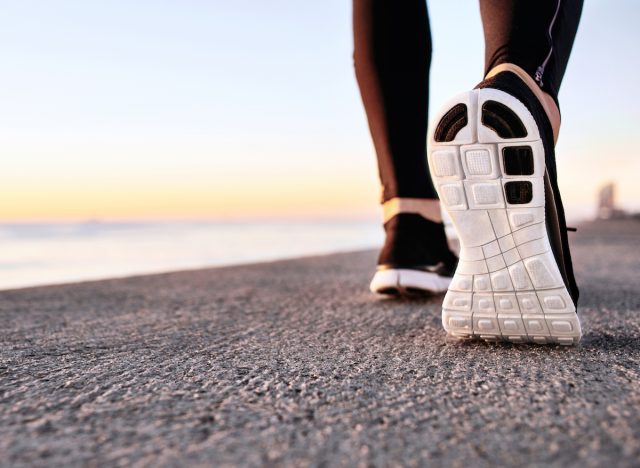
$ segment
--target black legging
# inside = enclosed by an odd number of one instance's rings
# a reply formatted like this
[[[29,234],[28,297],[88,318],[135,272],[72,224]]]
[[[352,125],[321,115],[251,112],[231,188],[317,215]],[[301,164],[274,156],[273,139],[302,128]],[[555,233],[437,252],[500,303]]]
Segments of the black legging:
[[[432,47],[426,0],[353,0],[355,70],[377,155],[380,178],[383,186],[383,202],[395,197],[435,199],[437,195],[428,173],[426,158],[426,141],[428,114],[429,73]],[[511,63],[519,66],[535,79],[539,86],[556,100],[575,37],[582,9],[583,0],[479,0],[485,39],[485,74],[501,63]]]

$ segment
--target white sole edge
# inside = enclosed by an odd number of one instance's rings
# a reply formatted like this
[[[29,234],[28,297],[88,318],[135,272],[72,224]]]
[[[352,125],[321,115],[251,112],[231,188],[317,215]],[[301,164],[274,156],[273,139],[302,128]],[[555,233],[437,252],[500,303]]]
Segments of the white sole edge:
[[[464,93],[449,101],[436,116],[429,138],[429,165],[433,181],[442,203],[452,220],[461,244],[460,261],[443,303],[442,322],[448,335],[459,338],[477,338],[489,341],[508,341],[518,343],[556,343],[564,345],[577,345],[582,335],[580,322],[553,255],[545,227],[544,189],[545,155],[537,126],[533,117],[522,103],[507,93],[493,89],[480,89]],[[525,138],[503,139],[481,123],[481,106],[488,100],[499,101],[516,113],[528,130]],[[530,146],[533,152],[534,174],[513,176],[505,173],[501,150],[508,146]],[[461,103],[467,106],[468,122],[451,142],[435,142],[433,133],[441,118],[454,106]],[[526,181],[532,183],[533,193],[531,201],[525,204],[510,204],[505,195],[504,184],[511,181]]]
[[[444,277],[435,273],[408,269],[385,269],[376,272],[370,284],[370,289],[373,293],[391,295],[413,295],[422,293],[425,294],[441,294],[446,292],[451,282],[451,278]]]

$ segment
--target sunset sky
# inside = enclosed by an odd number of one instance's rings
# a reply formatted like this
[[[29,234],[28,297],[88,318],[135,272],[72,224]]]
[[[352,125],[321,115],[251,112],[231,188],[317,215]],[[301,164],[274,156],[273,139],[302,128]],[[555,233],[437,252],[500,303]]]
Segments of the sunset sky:
[[[4,3],[0,17],[0,54],[3,58],[3,71],[0,75],[0,221],[232,218],[257,217],[376,217],[379,191],[374,157],[352,67],[351,6],[348,0],[300,1],[111,0],[107,2],[29,0]],[[620,204],[640,211],[640,155],[635,145],[640,121],[638,1],[587,0],[581,26],[560,96],[563,122],[558,149],[561,187],[571,217],[593,212],[597,188],[606,181],[617,181]],[[469,88],[482,78],[483,44],[477,0],[451,1],[429,1],[435,47],[432,71],[431,109],[452,95]]]

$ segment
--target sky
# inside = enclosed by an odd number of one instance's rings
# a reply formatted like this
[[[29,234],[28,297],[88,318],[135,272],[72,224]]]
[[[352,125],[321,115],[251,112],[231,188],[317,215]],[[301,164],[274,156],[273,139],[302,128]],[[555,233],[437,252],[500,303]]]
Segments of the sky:
[[[348,0],[305,2],[290,0],[135,0],[86,1],[0,0],[0,55],[4,61],[0,81],[0,221],[271,218],[276,217],[371,218],[379,215],[379,186],[374,154],[352,67],[351,5]],[[598,187],[611,180],[617,183],[619,204],[629,209],[640,209],[640,159],[635,141],[640,121],[640,93],[636,90],[640,68],[640,30],[637,26],[640,3],[632,0],[591,0],[586,3],[573,54],[560,95],[563,123],[557,150],[560,182],[569,216],[593,214]],[[429,1],[434,46],[431,99],[432,111],[453,95],[474,86],[482,78],[484,48],[477,0]]]

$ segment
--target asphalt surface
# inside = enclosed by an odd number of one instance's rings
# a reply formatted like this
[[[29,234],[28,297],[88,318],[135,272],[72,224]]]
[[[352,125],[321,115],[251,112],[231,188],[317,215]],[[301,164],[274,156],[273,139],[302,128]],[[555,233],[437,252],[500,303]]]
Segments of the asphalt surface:
[[[379,300],[367,291],[376,253],[368,251],[272,263],[0,292],[0,464],[7,466],[146,465],[278,465],[317,466],[364,465],[496,466],[640,466],[640,221],[588,224],[572,235],[578,278],[582,288],[580,309],[585,335],[579,348],[447,341],[440,325],[440,298],[409,300]]]

